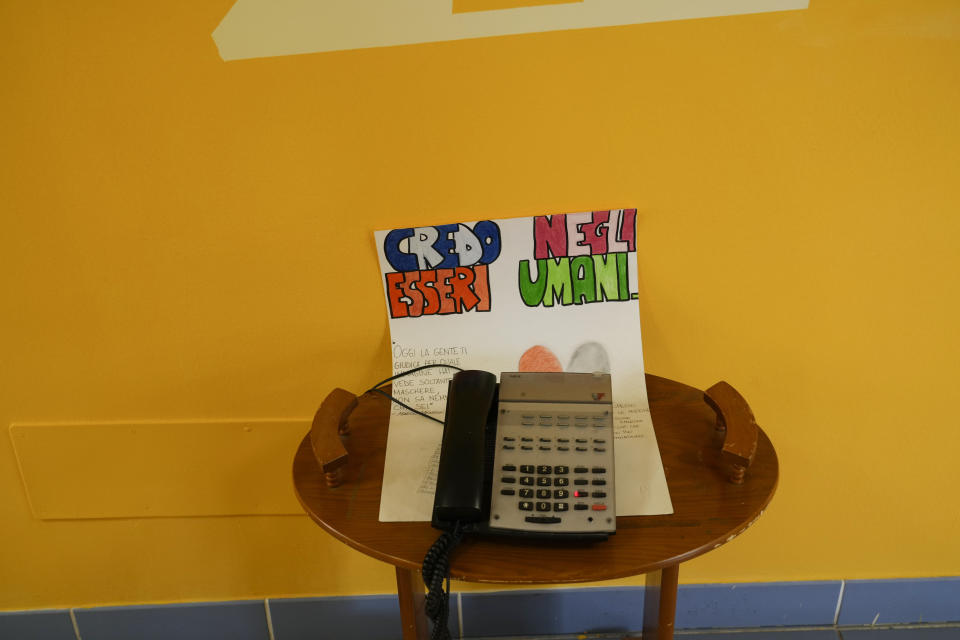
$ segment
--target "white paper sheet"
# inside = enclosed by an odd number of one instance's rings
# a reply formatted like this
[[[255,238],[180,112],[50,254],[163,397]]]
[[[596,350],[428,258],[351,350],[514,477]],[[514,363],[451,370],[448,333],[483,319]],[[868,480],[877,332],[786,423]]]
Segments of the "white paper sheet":
[[[390,324],[394,374],[425,364],[445,364],[494,372],[531,370],[610,371],[614,399],[617,515],[654,515],[673,511],[651,420],[646,393],[637,297],[637,267],[635,248],[635,210],[629,209],[463,223],[375,232]],[[388,437],[380,515],[380,521],[429,521],[443,426],[393,404]],[[443,421],[447,383],[455,370],[434,368],[395,380],[393,393],[404,402]]]

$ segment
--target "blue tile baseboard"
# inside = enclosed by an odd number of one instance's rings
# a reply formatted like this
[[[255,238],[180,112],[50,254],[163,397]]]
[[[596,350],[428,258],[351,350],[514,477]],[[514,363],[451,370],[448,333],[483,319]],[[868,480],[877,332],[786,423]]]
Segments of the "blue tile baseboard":
[[[255,601],[215,602],[85,608],[73,609],[81,640],[169,640],[173,638],[180,640],[270,640],[265,605],[260,599]]]
[[[352,638],[362,638],[366,640],[393,640],[399,637],[401,621],[398,601],[396,595],[375,595],[317,598],[293,598],[267,599],[274,640],[318,640]],[[454,594],[450,599],[450,629],[452,637],[459,638],[459,617],[458,600]]]
[[[15,640],[23,639],[52,640],[76,640],[76,636],[69,610],[37,610],[28,611],[0,612],[0,638]]]
[[[839,625],[862,625],[949,622],[960,621],[960,577],[943,577],[937,578],[878,580],[846,580],[843,599],[838,618]]]
[[[270,599],[262,600],[0,612],[0,639],[71,640],[170,639],[290,640],[356,637],[377,640],[400,637],[400,617],[396,597],[391,595]],[[679,586],[676,628],[695,640],[731,635],[723,629],[757,629],[749,635],[757,640],[771,629],[791,630],[781,638],[826,638],[838,627],[846,637],[871,638],[886,625],[960,622],[960,577],[916,579],[685,585]],[[643,587],[592,587],[455,593],[451,597],[450,627],[453,638],[585,634],[600,635],[640,631],[643,617]],[[942,632],[929,628],[930,637],[946,637],[947,632],[960,632],[960,626]]]

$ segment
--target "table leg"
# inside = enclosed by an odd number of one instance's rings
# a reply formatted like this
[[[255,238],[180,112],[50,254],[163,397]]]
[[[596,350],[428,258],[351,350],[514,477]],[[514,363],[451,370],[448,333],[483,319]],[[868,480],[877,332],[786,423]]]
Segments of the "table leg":
[[[429,623],[424,608],[425,595],[422,581],[418,571],[396,567],[396,573],[403,640],[427,640],[429,636]]]
[[[679,563],[647,574],[646,579],[644,598],[643,629],[643,640],[672,640],[674,627],[677,598]]]

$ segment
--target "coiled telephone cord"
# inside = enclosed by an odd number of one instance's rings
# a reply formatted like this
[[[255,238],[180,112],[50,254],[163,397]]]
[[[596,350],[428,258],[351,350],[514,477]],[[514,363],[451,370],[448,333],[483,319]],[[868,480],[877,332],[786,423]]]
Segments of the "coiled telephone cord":
[[[434,543],[425,556],[422,568],[422,578],[428,590],[425,601],[425,610],[427,615],[433,623],[431,640],[450,640],[448,620],[449,616],[449,587],[450,583],[449,574],[450,555],[462,539],[461,524],[457,522],[452,532],[444,532]],[[444,590],[444,581],[447,582]]]

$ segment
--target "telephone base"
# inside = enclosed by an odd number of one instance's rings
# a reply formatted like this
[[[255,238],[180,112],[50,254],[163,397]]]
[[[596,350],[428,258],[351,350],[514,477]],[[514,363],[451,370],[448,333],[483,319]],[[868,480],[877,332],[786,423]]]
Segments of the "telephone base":
[[[499,528],[491,526],[489,522],[478,522],[474,523],[461,523],[460,531],[466,534],[474,534],[482,536],[491,536],[513,538],[524,538],[534,540],[550,540],[576,542],[595,542],[607,540],[610,535],[615,535],[615,531],[608,532],[604,531],[589,532],[535,531]],[[451,532],[455,529],[455,523],[434,519],[430,523],[435,529]]]

